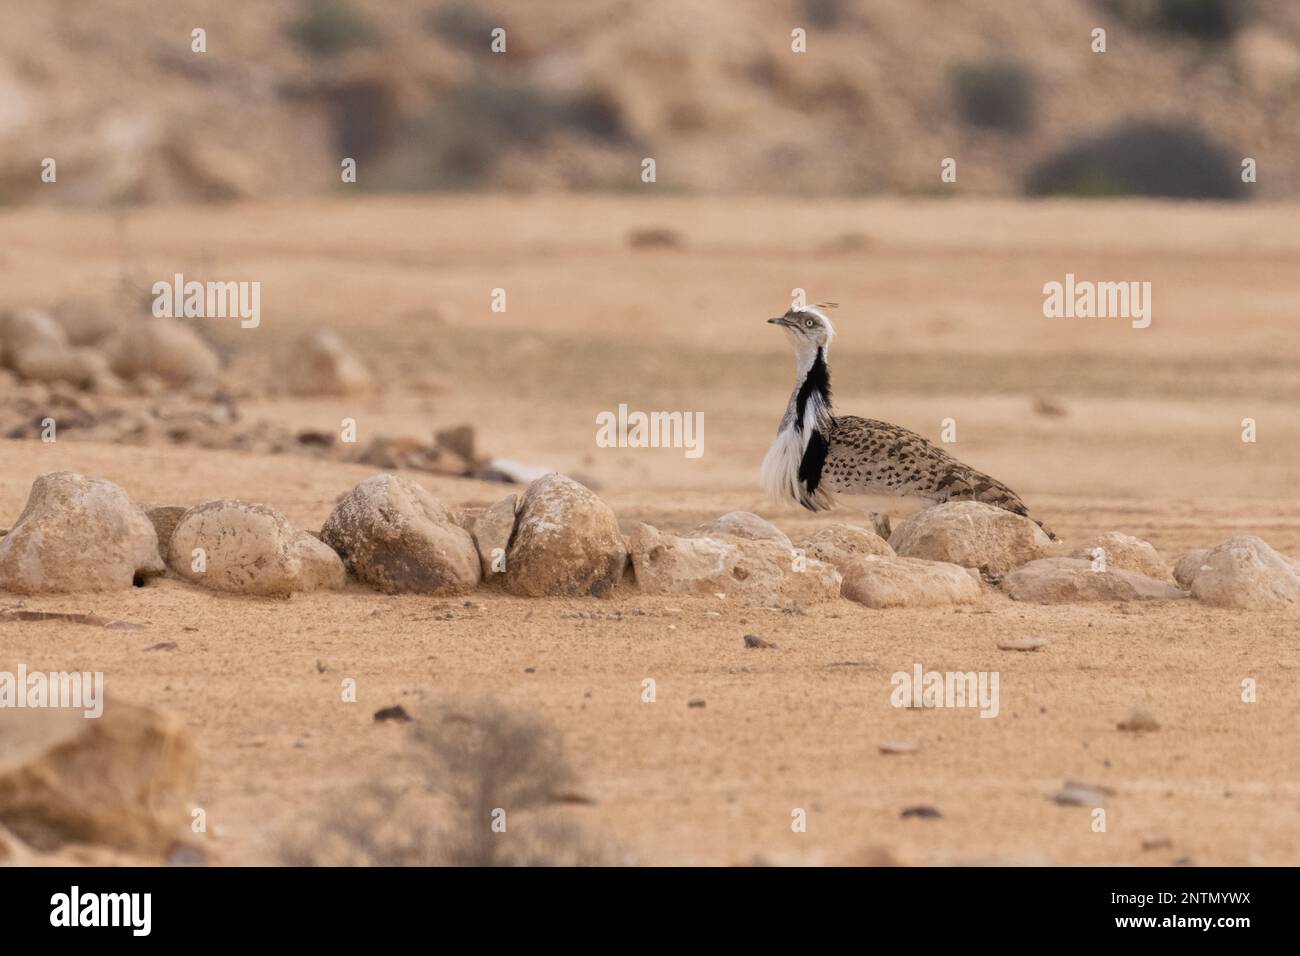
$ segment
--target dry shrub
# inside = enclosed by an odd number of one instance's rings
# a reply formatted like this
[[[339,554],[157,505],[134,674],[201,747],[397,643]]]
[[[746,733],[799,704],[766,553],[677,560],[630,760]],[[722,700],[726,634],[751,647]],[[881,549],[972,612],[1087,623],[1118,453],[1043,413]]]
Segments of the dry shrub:
[[[555,809],[574,780],[558,731],[546,723],[486,700],[466,706],[436,708],[413,723],[401,776],[361,786],[336,803],[309,830],[290,839],[281,846],[281,860],[288,865],[405,866],[563,866],[612,865],[618,861],[613,851]],[[493,830],[494,812],[505,810],[506,831]]]
[[[304,0],[300,17],[287,27],[291,38],[310,54],[324,58],[330,58],[356,48],[378,46],[381,41],[380,32],[371,20],[345,0]]]
[[[514,75],[480,71],[442,96],[430,110],[410,119],[377,169],[368,176],[367,187],[380,191],[467,190],[489,187],[506,157],[539,154],[559,139],[570,138],[592,145],[617,148],[630,143],[618,102],[597,90],[568,94],[547,91]]]
[[[962,121],[974,126],[1011,134],[1021,134],[1029,130],[1033,116],[1033,79],[1027,68],[1018,62],[1002,59],[989,59],[982,61],[956,64],[951,71],[950,80],[957,109]]]
[[[502,17],[494,11],[487,9],[477,0],[449,0],[434,8],[426,15],[425,24],[429,30],[468,52],[483,55],[491,55],[490,43],[492,30],[499,27],[508,28]]]

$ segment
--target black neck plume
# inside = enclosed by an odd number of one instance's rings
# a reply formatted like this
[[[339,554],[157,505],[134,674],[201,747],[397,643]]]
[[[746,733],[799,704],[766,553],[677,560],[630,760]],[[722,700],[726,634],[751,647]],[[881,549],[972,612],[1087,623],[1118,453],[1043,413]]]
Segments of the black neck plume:
[[[812,363],[799,386],[796,398],[796,428],[802,430],[805,413],[809,400],[815,395],[819,396],[825,409],[829,412],[831,405],[831,395],[830,376],[824,348],[819,347]]]

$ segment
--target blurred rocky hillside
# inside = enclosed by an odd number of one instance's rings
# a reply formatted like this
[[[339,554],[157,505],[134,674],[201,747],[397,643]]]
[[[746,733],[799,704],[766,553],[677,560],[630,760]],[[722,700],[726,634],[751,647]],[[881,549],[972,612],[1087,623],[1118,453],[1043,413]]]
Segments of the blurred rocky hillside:
[[[845,194],[1046,193],[1288,197],[1300,192],[1300,7],[1294,0],[805,0],[321,0],[45,0],[6,4],[0,40],[0,203],[102,204],[260,198],[340,190],[340,160],[358,161],[358,190],[639,190],[642,157],[657,160],[657,189],[681,192]],[[1247,155],[1258,161],[1259,183],[1242,188],[1239,163]],[[938,167],[945,156],[958,160],[957,183],[942,187]],[[506,29],[507,53],[490,52],[491,30]],[[44,158],[57,161],[57,183],[40,181]],[[191,30],[205,29],[207,52],[191,52]],[[1091,33],[1107,30],[1107,53],[1092,53]],[[807,30],[807,52],[790,50],[794,28]]]

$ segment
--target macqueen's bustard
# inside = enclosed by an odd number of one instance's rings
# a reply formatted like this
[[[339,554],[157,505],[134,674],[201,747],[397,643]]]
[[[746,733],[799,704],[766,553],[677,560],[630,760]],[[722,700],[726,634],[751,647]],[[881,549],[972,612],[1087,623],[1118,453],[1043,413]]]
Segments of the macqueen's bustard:
[[[834,330],[821,306],[792,307],[785,315],[767,320],[784,328],[796,354],[796,383],[775,438],[762,464],[762,484],[772,498],[794,502],[814,512],[832,507],[831,493],[912,497],[936,503],[958,500],[975,500],[1028,517],[1028,508],[1008,486],[962,463],[921,436],[899,425],[853,416],[838,416],[833,413],[827,352]],[[1041,522],[1037,522],[1049,536],[1056,538]]]

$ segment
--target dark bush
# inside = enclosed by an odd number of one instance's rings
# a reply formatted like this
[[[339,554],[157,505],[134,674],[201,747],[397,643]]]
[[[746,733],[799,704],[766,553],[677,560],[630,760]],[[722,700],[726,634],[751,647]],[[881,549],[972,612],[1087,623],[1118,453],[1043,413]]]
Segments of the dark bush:
[[[837,26],[844,20],[845,8],[845,0],[801,0],[800,6],[802,14],[809,26],[821,28],[829,28]]]
[[[1252,0],[1102,0],[1100,5],[1128,23],[1140,28],[1188,36],[1202,41],[1219,42],[1231,40],[1252,16]]]
[[[1250,0],[1160,0],[1157,6],[1157,22],[1160,27],[1171,32],[1179,32],[1202,40],[1229,41],[1247,21],[1250,14]]]
[[[314,56],[331,57],[355,48],[379,45],[381,37],[374,24],[345,0],[304,0],[302,16],[288,27],[289,35],[301,46]]]
[[[426,18],[427,28],[454,44],[472,52],[490,54],[491,30],[504,26],[499,17],[468,0],[451,0],[434,8]]]
[[[402,137],[401,155],[390,156],[392,173],[387,182],[379,182],[379,189],[437,189],[452,190],[476,188],[490,183],[501,157],[513,150],[537,148],[555,133],[566,132],[608,143],[625,143],[628,137],[617,104],[595,91],[571,97],[544,92],[529,84],[481,75],[450,92],[428,113],[414,121]]]
[[[1009,60],[987,60],[979,62],[958,64],[951,70],[950,79],[957,110],[963,121],[974,126],[1009,133],[1024,133],[1032,124],[1033,100],[1032,77],[1023,65]]]
[[[346,80],[330,86],[324,90],[325,100],[328,106],[338,147],[342,155],[360,159],[367,159],[379,152],[397,133],[399,126],[399,108],[396,90],[388,83],[374,79],[362,78],[354,80]]]
[[[1031,195],[1115,196],[1126,195],[1192,199],[1244,199],[1244,192],[1235,160],[1194,127],[1166,122],[1143,121],[1126,123],[1100,135],[1075,142],[1040,164],[1027,179],[1025,191]]]

